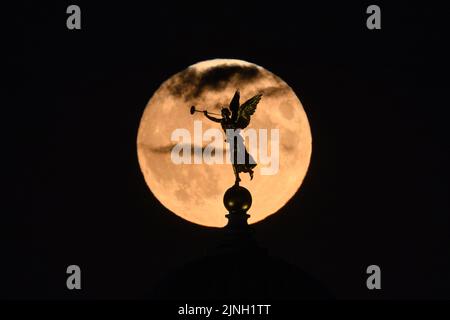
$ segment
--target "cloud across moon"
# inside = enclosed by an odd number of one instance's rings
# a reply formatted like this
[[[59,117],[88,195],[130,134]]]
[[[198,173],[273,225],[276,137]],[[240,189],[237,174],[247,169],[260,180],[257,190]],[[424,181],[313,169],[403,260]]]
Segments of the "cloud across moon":
[[[308,169],[311,153],[311,135],[308,120],[302,105],[293,91],[284,81],[264,68],[241,60],[215,59],[197,63],[176,74],[163,83],[148,102],[141,119],[137,140],[137,147],[139,163],[146,182],[155,197],[168,209],[184,219],[204,226],[221,227],[226,224],[225,211],[222,201],[224,192],[235,182],[231,164],[174,164],[171,159],[171,152],[176,143],[170,139],[174,129],[185,128],[193,134],[194,120],[201,120],[203,132],[210,128],[220,128],[220,124],[210,122],[200,113],[190,115],[189,110],[192,105],[213,112],[220,113],[221,108],[228,105],[236,89],[241,89],[241,103],[258,93],[262,93],[263,97],[258,106],[248,128],[259,129],[279,129],[280,136],[279,153],[279,172],[274,175],[261,175],[260,171],[262,164],[258,163],[258,157],[254,156],[257,162],[254,179],[250,181],[247,174],[241,173],[242,185],[251,191],[253,202],[250,213],[249,223],[255,223],[278,211],[298,190]],[[201,147],[205,147],[209,142],[205,141]],[[269,152],[271,143],[269,134]]]

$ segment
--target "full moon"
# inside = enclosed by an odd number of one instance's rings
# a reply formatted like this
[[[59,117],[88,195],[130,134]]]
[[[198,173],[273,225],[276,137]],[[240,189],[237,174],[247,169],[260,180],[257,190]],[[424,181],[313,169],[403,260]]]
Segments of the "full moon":
[[[241,184],[251,192],[253,200],[249,213],[249,223],[255,223],[275,213],[291,199],[299,189],[308,169],[312,150],[312,138],[307,116],[299,99],[291,88],[281,79],[261,66],[241,60],[227,59],[214,59],[197,63],[174,75],[160,85],[149,101],[142,115],[137,137],[137,150],[140,167],[148,187],[157,199],[169,210],[180,217],[196,224],[212,227],[224,227],[227,222],[223,199],[224,192],[235,183],[232,164],[182,164],[172,162],[171,153],[177,142],[172,140],[172,133],[177,129],[187,129],[194,137],[194,121],[202,121],[202,132],[212,128],[221,129],[220,124],[209,121],[202,113],[189,114],[190,108],[193,104],[196,108],[219,114],[222,107],[228,106],[236,90],[240,90],[241,104],[256,94],[263,94],[249,125],[245,130],[253,129],[260,133],[262,128],[267,130],[268,152],[278,152],[279,164],[277,173],[271,175],[261,174],[261,169],[271,165],[261,162],[258,153],[254,154],[246,147],[257,163],[252,181],[247,173],[240,173]],[[279,136],[278,149],[271,148],[272,144],[270,131],[278,128]],[[202,147],[207,146],[211,141],[201,141]],[[224,141],[223,150],[228,146]]]

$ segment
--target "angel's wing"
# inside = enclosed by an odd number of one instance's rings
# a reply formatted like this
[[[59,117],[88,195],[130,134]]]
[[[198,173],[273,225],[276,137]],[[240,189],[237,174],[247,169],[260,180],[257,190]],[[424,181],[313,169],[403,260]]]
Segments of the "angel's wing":
[[[237,118],[235,124],[236,122],[236,127],[239,128],[243,129],[249,125],[250,121],[251,115],[253,115],[256,110],[256,107],[260,100],[262,96],[262,94],[257,94],[242,104],[239,108]]]
[[[231,119],[232,117],[233,122],[235,122],[237,118],[238,114],[239,106],[240,93],[237,89],[229,105],[229,109],[231,110],[232,114]]]

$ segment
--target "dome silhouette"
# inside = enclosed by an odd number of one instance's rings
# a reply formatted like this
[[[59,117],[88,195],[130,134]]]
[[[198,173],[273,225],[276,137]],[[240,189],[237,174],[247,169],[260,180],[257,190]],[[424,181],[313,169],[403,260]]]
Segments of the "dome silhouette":
[[[150,297],[157,299],[200,299],[204,300],[227,299],[257,299],[261,298],[274,299],[332,299],[330,293],[314,278],[297,267],[269,254],[266,249],[259,246],[252,234],[252,230],[247,221],[249,216],[246,212],[250,208],[252,199],[249,191],[243,187],[236,185],[226,191],[224,197],[224,205],[230,213],[225,216],[229,219],[227,226],[220,230],[220,240],[218,245],[201,257],[171,271],[154,287]]]

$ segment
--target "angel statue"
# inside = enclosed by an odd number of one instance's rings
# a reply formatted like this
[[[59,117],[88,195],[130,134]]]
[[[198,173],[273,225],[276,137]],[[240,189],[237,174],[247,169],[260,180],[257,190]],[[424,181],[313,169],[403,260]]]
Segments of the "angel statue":
[[[226,135],[226,141],[230,146],[230,152],[231,160],[235,177],[235,184],[238,185],[241,180],[239,176],[239,172],[249,173],[251,181],[253,178],[253,168],[256,167],[256,163],[251,155],[246,150],[243,138],[239,133],[240,129],[244,129],[249,125],[251,117],[256,111],[256,107],[262,96],[262,94],[257,94],[245,102],[241,106],[239,103],[240,93],[237,89],[229,105],[229,108],[225,107],[221,108],[221,114],[222,118],[211,117],[207,110],[203,111],[204,115],[210,120],[221,124],[221,126]],[[199,110],[195,110],[195,107],[191,107],[191,112],[202,112]]]

